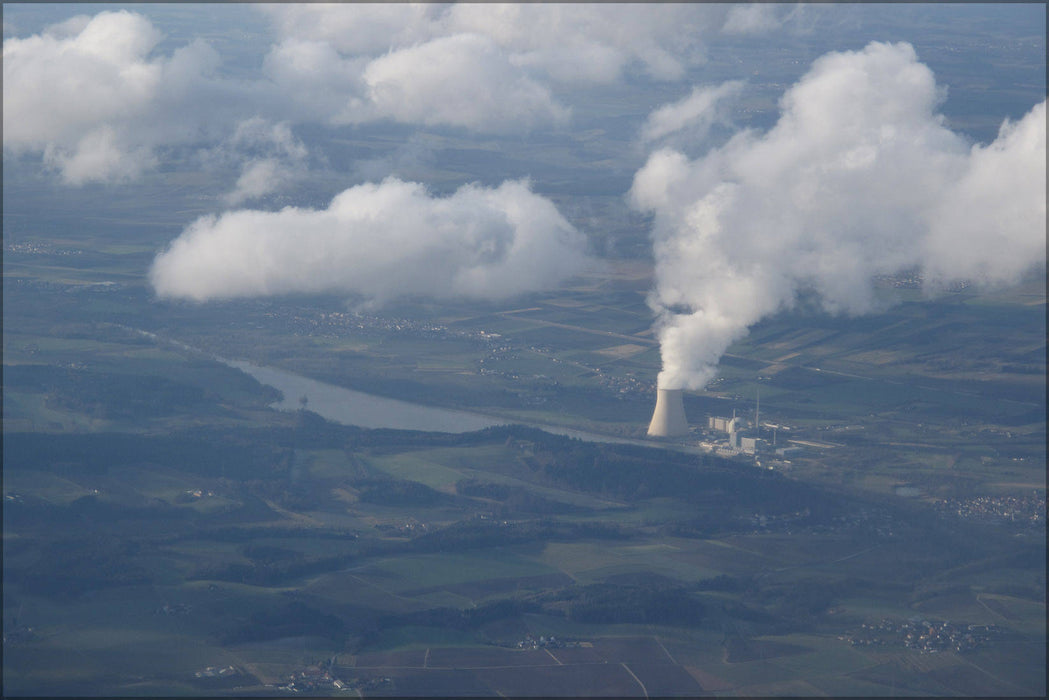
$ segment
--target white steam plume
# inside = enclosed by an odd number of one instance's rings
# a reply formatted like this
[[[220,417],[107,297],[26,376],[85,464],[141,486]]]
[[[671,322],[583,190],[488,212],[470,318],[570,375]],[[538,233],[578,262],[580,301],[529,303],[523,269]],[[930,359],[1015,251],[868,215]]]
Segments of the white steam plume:
[[[149,277],[160,297],[206,300],[297,293],[337,292],[359,294],[376,303],[407,295],[499,299],[552,287],[585,269],[591,262],[585,251],[586,239],[565,220],[550,201],[530,191],[527,182],[509,181],[495,188],[466,185],[447,198],[433,198],[422,185],[389,178],[378,184],[365,184],[342,191],[325,210],[286,208],[278,212],[243,210],[197,219],[154,261]]]
[[[653,233],[657,283],[648,300],[656,312],[663,364],[659,387],[701,389],[713,378],[720,356],[757,321],[793,304],[800,289],[815,291],[829,312],[859,314],[875,309],[871,277],[920,266],[933,286],[962,278],[993,286],[1013,283],[1028,270],[1045,264],[1046,169],[1046,106],[1044,101],[1014,125],[1006,122],[994,144],[973,146],[946,127],[944,118],[935,111],[944,94],[909,44],[872,43],[861,51],[826,54],[782,97],[779,123],[764,135],[746,130],[695,161],[672,149],[657,150],[636,175],[630,195],[634,207],[656,214]]]

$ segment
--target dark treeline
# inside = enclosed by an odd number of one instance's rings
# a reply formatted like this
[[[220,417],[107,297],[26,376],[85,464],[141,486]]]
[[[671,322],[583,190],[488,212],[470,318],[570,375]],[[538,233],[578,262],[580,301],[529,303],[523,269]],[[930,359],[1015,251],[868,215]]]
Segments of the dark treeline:
[[[581,442],[520,426],[502,426],[464,434],[434,433],[385,429],[372,430],[330,423],[310,411],[302,411],[298,426],[254,428],[202,427],[162,434],[143,434],[112,432],[81,434],[30,432],[7,432],[3,437],[5,467],[57,470],[64,468],[85,472],[103,472],[110,467],[128,464],[155,464],[209,476],[226,476],[232,478],[257,478],[286,467],[286,450],[338,448],[350,450],[369,448],[374,451],[498,444],[511,439],[529,440],[555,448]]]
[[[225,644],[234,644],[263,641],[288,637],[311,636],[324,637],[335,643],[341,644],[350,629],[343,618],[317,609],[300,601],[295,601],[282,606],[254,612],[234,629],[221,636],[221,641]]]
[[[155,465],[215,479],[210,487],[228,499],[230,506],[203,514],[186,499],[123,503],[119,498],[84,496],[64,506],[30,498],[6,503],[4,523],[40,533],[75,528],[85,536],[134,531],[134,538],[152,546],[189,539],[249,542],[260,536],[278,537],[277,531],[257,527],[281,518],[272,506],[310,508],[322,504],[335,486],[354,491],[361,502],[408,508],[442,508],[449,513],[461,511],[458,522],[405,537],[385,537],[333,530],[310,535],[341,539],[338,551],[325,556],[285,556],[275,551],[234,562],[200,567],[190,577],[264,585],[283,585],[305,576],[338,570],[367,557],[403,553],[446,552],[545,541],[630,537],[633,531],[609,522],[570,522],[549,517],[572,509],[521,487],[488,483],[478,479],[459,481],[457,495],[444,494],[418,482],[398,479],[371,468],[356,455],[442,446],[502,445],[513,450],[524,480],[631,501],[655,496],[683,500],[696,507],[693,519],[661,525],[668,535],[701,537],[749,527],[753,513],[788,514],[796,523],[828,522],[858,510],[856,499],[797,482],[776,473],[717,458],[628,445],[589,443],[520,426],[498,427],[465,434],[443,434],[354,428],[332,424],[304,411],[296,425],[264,429],[199,428],[161,435],[116,433],[80,434],[9,433],[4,435],[4,470],[45,470],[65,475],[104,474],[113,467]],[[945,566],[972,559],[971,540],[960,531],[950,533],[934,514],[901,504],[893,518],[896,531],[908,526],[921,536],[912,548],[899,550],[898,556],[922,566],[932,559]],[[60,556],[38,559],[26,575],[40,580],[53,575],[54,586],[72,591],[123,583],[127,579],[115,573],[116,563],[132,556],[115,550],[99,558]],[[340,449],[348,456],[346,472],[321,479],[309,476],[309,464],[296,465],[296,449]],[[800,600],[785,607],[819,607]],[[303,533],[284,527],[280,531],[297,538]]]
[[[765,610],[771,614],[789,621],[794,629],[803,629],[809,626],[831,607],[839,597],[856,593],[858,589],[857,582],[847,579],[829,579],[825,577],[810,577],[800,581],[794,581],[787,583],[755,583],[749,586],[747,600],[758,604]]]
[[[521,599],[504,598],[474,607],[462,609],[447,607],[441,607],[394,615],[386,615],[377,619],[378,629],[387,629],[403,626],[412,626],[433,627],[460,630],[472,630],[489,623],[509,618],[517,617],[525,613],[542,612],[542,607],[534,601]]]
[[[312,636],[323,637],[339,644],[352,640],[351,646],[358,648],[375,642],[382,632],[404,627],[426,627],[464,631],[474,631],[486,624],[544,610],[538,602],[525,599],[504,598],[463,609],[448,607],[440,607],[402,613],[390,613],[355,605],[341,606],[337,612],[320,610],[305,601],[294,601],[269,610],[258,611],[239,621],[227,632],[221,635],[221,642],[229,644],[255,642],[294,636]]]
[[[618,585],[602,583],[564,590],[560,595],[563,599],[568,601],[566,615],[570,621],[605,624],[622,624],[626,623],[675,625],[696,627],[703,621],[705,608],[702,602],[694,595],[682,587],[667,587],[659,585]]]
[[[424,627],[471,632],[493,623],[518,618],[527,613],[540,613],[591,624],[662,624],[693,627],[703,624],[706,607],[701,599],[681,587],[667,588],[658,586],[593,584],[588,586],[566,588],[552,593],[520,598],[502,598],[469,608],[440,607],[401,613],[386,613],[358,606],[343,606],[337,611],[322,611],[307,603],[295,601],[270,610],[258,611],[241,620],[221,636],[222,643],[247,643],[294,636],[313,636],[324,637],[338,643],[348,642],[350,648],[362,648],[377,641],[382,633],[404,627]]]
[[[479,498],[498,502],[499,506],[493,510],[498,514],[524,513],[537,514],[561,514],[582,512],[590,510],[572,504],[545,498],[522,486],[488,482],[473,478],[461,480],[456,484],[456,492],[461,495],[475,498]]]
[[[3,439],[5,468],[43,470],[78,474],[91,473],[105,474],[110,467],[129,465],[156,465],[205,476],[239,478],[256,478],[269,472],[277,472],[286,460],[285,449],[263,430],[236,431],[205,428],[160,435],[149,435],[113,432],[82,434],[6,433]]]
[[[73,597],[91,590],[110,587],[146,584],[151,582],[151,573],[133,562],[142,546],[137,542],[112,536],[81,535],[56,539],[45,544],[33,555],[25,555],[19,558],[29,561],[19,566],[5,565],[4,578],[7,583],[17,583],[38,594],[60,597]]]
[[[684,500],[704,506],[706,516],[723,529],[728,511],[741,508],[759,510],[767,514],[791,513],[807,510],[813,518],[825,520],[841,513],[848,504],[838,495],[832,495],[818,487],[787,479],[781,474],[708,455],[695,455],[631,446],[579,442],[555,444],[537,442],[528,464],[560,485],[631,501],[654,497],[663,497]]]
[[[201,387],[157,375],[124,374],[46,365],[5,365],[4,370],[4,384],[6,388],[47,394],[46,404],[49,408],[66,409],[105,419],[140,419],[184,413],[206,413],[214,409],[215,396]]]
[[[419,482],[383,476],[359,479],[348,482],[357,491],[359,499],[363,502],[394,507],[451,505],[457,502],[455,498]]]
[[[76,527],[86,534],[125,531],[132,522],[138,538],[154,543],[211,538],[246,542],[259,535],[257,529],[237,527],[276,521],[280,517],[267,503],[306,508],[321,502],[335,485],[353,490],[362,502],[398,507],[437,507],[490,512],[491,519],[470,518],[407,538],[356,537],[360,533],[336,532],[316,535],[344,538],[349,551],[325,557],[267,556],[198,569],[192,577],[266,585],[283,584],[300,577],[334,570],[365,557],[394,553],[454,551],[539,541],[626,537],[629,533],[609,523],[559,521],[548,517],[578,509],[543,498],[525,488],[467,480],[458,483],[458,495],[444,494],[418,482],[394,478],[371,468],[355,454],[440,446],[504,445],[515,449],[531,478],[556,486],[629,500],[658,496],[686,500],[698,506],[698,525],[712,532],[732,529],[736,511],[794,512],[806,508],[818,518],[847,506],[840,498],[772,473],[717,459],[627,445],[589,443],[520,426],[498,427],[465,434],[442,434],[386,430],[369,430],[332,424],[309,412],[302,412],[296,426],[261,429],[199,428],[161,435],[117,433],[75,434],[9,433],[4,435],[5,469],[50,471],[65,475],[104,474],[114,467],[152,465],[217,479],[215,487],[233,503],[227,509],[201,514],[186,497],[171,503],[158,499],[131,505],[108,497],[85,496],[65,506],[30,500],[8,504],[8,523],[21,524],[31,530]],[[308,476],[308,464],[296,469],[296,449],[340,449],[349,456],[346,473],[325,481]],[[54,569],[57,582],[69,579],[59,568],[95,586],[121,580],[96,570],[110,559],[58,559],[35,564],[41,571]],[[292,477],[299,470],[305,474],[300,481]]]
[[[527,463],[556,484],[578,490],[610,495],[627,500],[659,496],[684,499],[709,498],[728,493],[740,504],[792,510],[830,508],[832,503],[817,488],[788,480],[781,475],[708,456],[687,455],[663,450],[605,443],[589,443],[520,426],[498,427],[465,434],[448,434],[365,429],[334,425],[306,412],[299,426],[259,429],[200,428],[162,435],[116,433],[68,434],[12,433],[4,435],[5,467],[103,473],[112,466],[153,464],[207,476],[240,479],[285,478],[290,467],[288,450],[338,448],[346,451],[420,448],[496,444],[517,444],[527,456]],[[401,500],[439,498],[423,489],[399,485],[406,492]],[[502,499],[493,491],[486,498]],[[507,491],[506,498],[521,496]]]
[[[482,548],[506,546],[539,541],[571,541],[590,538],[621,539],[628,536],[618,526],[602,523],[580,523],[546,520],[503,522],[476,519],[463,521],[407,539],[386,539],[362,538],[352,541],[347,554],[324,557],[255,557],[249,562],[240,562],[202,567],[191,575],[192,579],[225,581],[267,586],[282,585],[303,577],[336,571],[372,557],[421,553],[456,552]]]
[[[698,586],[654,578],[650,581],[641,580],[628,584],[603,583],[580,586],[574,585],[552,591],[492,600],[471,608],[439,607],[393,614],[350,604],[322,611],[303,601],[290,602],[270,610],[259,611],[237,622],[222,638],[223,643],[240,643],[294,636],[320,636],[338,642],[346,639],[352,648],[365,647],[375,642],[381,633],[403,627],[425,627],[463,631],[475,631],[491,623],[520,618],[523,614],[538,613],[562,617],[574,622],[593,624],[651,624],[696,627],[707,625],[737,630],[739,623],[770,629],[785,624],[782,619],[769,613],[730,601],[707,599],[696,593]],[[812,593],[801,591],[795,594],[804,601],[802,609],[814,609],[824,604],[828,593],[822,589]]]

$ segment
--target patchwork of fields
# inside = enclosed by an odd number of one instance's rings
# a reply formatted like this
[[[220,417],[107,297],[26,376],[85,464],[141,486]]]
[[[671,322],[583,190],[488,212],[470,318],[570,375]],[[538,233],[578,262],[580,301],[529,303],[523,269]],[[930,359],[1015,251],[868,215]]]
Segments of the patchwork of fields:
[[[277,393],[219,362],[128,329],[141,329],[225,356],[247,358],[389,397],[640,438],[649,417],[658,356],[648,325],[643,270],[633,263],[515,306],[480,309],[406,301],[383,317],[346,315],[342,300],[239,302],[197,308],[153,304],[140,280],[106,291],[88,286],[147,260],[144,249],[111,250],[102,266],[26,255],[5,261],[4,408],[4,693],[133,695],[288,694],[288,686],[330,695],[605,695],[609,696],[970,694],[1042,696],[1045,692],[1044,461],[1044,294],[1031,285],[999,296],[955,294],[938,300],[904,300],[876,319],[836,319],[799,312],[759,324],[728,356],[711,391],[685,398],[691,419],[750,410],[760,388],[762,416],[800,439],[828,445],[775,472],[690,451],[582,442],[518,427],[458,435],[369,431],[329,424],[308,411],[273,412]],[[996,628],[993,640],[971,651],[852,645],[847,635],[862,625],[916,618]],[[990,514],[1042,498],[1041,524]]]

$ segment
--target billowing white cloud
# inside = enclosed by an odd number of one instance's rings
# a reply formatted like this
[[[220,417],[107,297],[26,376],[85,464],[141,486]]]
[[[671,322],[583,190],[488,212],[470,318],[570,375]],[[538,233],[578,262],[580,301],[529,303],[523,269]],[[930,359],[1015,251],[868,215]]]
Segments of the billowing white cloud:
[[[90,182],[125,182],[136,179],[146,170],[155,166],[157,160],[149,148],[125,143],[110,125],[102,125],[82,136],[72,149],[66,149],[49,142],[44,150],[44,162],[60,172],[65,182],[74,185],[80,185]]]
[[[238,124],[232,138],[218,150],[226,152],[228,160],[241,160],[246,153],[247,159],[243,162],[240,175],[232,191],[225,195],[224,201],[232,206],[273,193],[287,183],[304,174],[307,149],[292,133],[290,126],[286,123],[273,124],[260,117],[253,117]]]
[[[438,35],[440,19],[448,10],[448,6],[436,3],[361,3],[350,6],[328,3],[274,3],[258,5],[258,9],[271,18],[276,29],[282,38],[314,41],[328,45],[335,51],[346,56],[381,55],[395,47],[411,46],[428,40]]]
[[[771,3],[746,3],[732,5],[721,31],[727,34],[756,34],[768,32],[778,28],[782,22],[778,14],[780,8]]]
[[[238,123],[230,140],[232,147],[269,151],[292,159],[301,160],[307,156],[307,148],[293,134],[289,124],[285,122],[279,123],[272,123],[266,119],[256,116]]]
[[[217,54],[203,42],[190,43],[166,58],[151,56],[161,37],[145,17],[125,11],[101,13],[93,17],[77,16],[30,37],[5,39],[3,47],[4,149],[12,152],[43,151],[47,162],[57,168],[66,181],[76,184],[92,181],[118,181],[132,178],[155,163],[154,146],[190,136],[195,120],[185,120],[187,92],[209,75],[218,63]]]
[[[219,75],[219,55],[200,39],[167,54],[158,51],[163,37],[145,16],[124,10],[71,18],[36,35],[4,41],[4,146],[6,153],[37,152],[70,183],[129,181],[158,163],[166,147],[192,143],[208,149],[224,142],[236,123],[258,113],[275,122],[313,122],[342,125],[389,121],[433,127],[455,127],[494,134],[566,126],[580,89],[630,80],[678,81],[704,60],[705,38],[738,21],[729,5],[684,4],[412,3],[339,4],[274,3],[258,7],[270,18],[276,36],[256,77]],[[286,172],[266,157],[245,162],[231,197],[237,202],[270,188],[268,173]]]
[[[1045,102],[1016,124],[1005,124],[998,139],[988,147],[972,146],[948,129],[936,109],[944,94],[910,45],[873,43],[860,51],[825,54],[782,98],[780,121],[765,135],[746,130],[694,161],[674,149],[657,150],[635,177],[630,199],[636,208],[655,213],[656,285],[649,302],[657,313],[663,363],[660,386],[700,389],[713,377],[719,356],[756,321],[793,303],[800,289],[814,290],[830,312],[863,313],[876,309],[871,277],[921,265],[939,280],[971,276],[984,283],[1007,283],[1045,260]]]
[[[347,119],[341,117],[352,99],[360,99],[366,89],[362,74],[369,61],[365,58],[343,56],[328,42],[314,39],[287,37],[274,46],[265,57],[263,72],[275,92],[283,98],[280,107],[301,121],[346,123]]]
[[[287,208],[277,212],[242,210],[196,220],[155,259],[149,277],[159,297],[205,300],[296,293],[340,292],[360,295],[376,303],[407,295],[500,299],[527,292],[548,289],[589,266],[584,237],[562,217],[550,201],[533,193],[526,182],[507,181],[495,189],[466,185],[447,198],[432,197],[421,184],[390,178],[381,183],[356,186],[337,195],[326,210]]]
[[[608,83],[620,78],[625,71],[632,69],[656,80],[678,80],[687,67],[703,61],[703,41],[720,23],[724,8],[684,4],[628,4],[526,3],[510,4],[466,3],[453,5],[443,26],[444,31],[481,33],[492,38],[508,55],[510,62],[544,74],[555,81],[571,84],[586,83]]]
[[[702,142],[714,123],[727,120],[719,108],[727,98],[734,97],[740,93],[744,85],[743,81],[730,81],[715,87],[695,87],[689,96],[677,102],[671,103],[658,108],[651,113],[641,129],[641,140],[646,143],[661,140],[673,135],[684,135],[692,142]]]
[[[79,136],[92,127],[131,113],[140,113],[158,93],[163,65],[145,59],[160,37],[146,19],[128,12],[104,12],[92,19],[76,17],[47,32],[24,39],[11,38],[4,42],[4,140],[13,144],[41,144]]]
[[[281,37],[267,59],[267,75],[331,123],[344,124],[386,119],[407,123],[465,127],[481,131],[502,132],[564,123],[569,110],[555,93],[571,86],[609,84],[633,72],[656,80],[677,80],[703,59],[702,37],[719,30],[727,9],[685,4],[628,5],[466,3],[462,4],[320,5],[293,4],[265,5],[261,9],[271,17]]]
[[[350,122],[389,118],[402,122],[429,125],[451,125],[491,131],[514,131],[530,128],[537,124],[565,122],[568,110],[555,103],[548,90],[517,70],[489,38],[474,34],[461,34],[437,39],[424,44],[389,53],[372,61],[362,74],[367,87],[366,100],[353,100],[341,119]]]
[[[286,171],[278,160],[274,158],[257,158],[249,161],[244,164],[233,190],[224,197],[224,201],[231,206],[235,206],[250,200],[259,198],[274,192],[288,180]]]
[[[932,215],[929,234],[924,240],[924,263],[927,277],[934,283],[948,283],[955,280],[971,280],[990,285],[1015,279],[1033,264],[1046,262],[1046,102],[1043,101],[1016,123],[1004,123],[996,140],[988,146],[974,145],[962,176],[938,204]]]

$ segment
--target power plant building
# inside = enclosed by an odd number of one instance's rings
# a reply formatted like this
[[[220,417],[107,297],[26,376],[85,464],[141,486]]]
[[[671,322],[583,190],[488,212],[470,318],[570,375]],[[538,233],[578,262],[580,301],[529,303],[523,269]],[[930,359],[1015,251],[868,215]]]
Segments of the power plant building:
[[[755,437],[739,437],[739,449],[747,454],[754,454],[763,450],[767,447],[765,440]]]
[[[732,419],[722,417],[710,416],[708,419],[708,429],[723,432],[730,432],[729,424]]]
[[[734,416],[730,418],[710,416],[708,419],[708,429],[726,433],[731,433],[739,430],[739,419]]]

